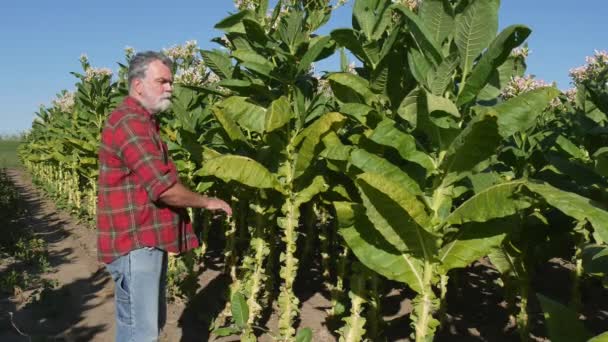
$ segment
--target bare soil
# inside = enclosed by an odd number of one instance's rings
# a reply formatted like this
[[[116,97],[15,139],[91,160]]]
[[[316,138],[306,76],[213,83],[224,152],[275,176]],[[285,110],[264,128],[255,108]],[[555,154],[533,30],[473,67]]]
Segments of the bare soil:
[[[42,274],[43,278],[57,280],[58,286],[46,291],[41,300],[35,288],[5,297],[0,297],[0,341],[114,341],[114,327],[113,282],[102,264],[97,261],[95,231],[86,225],[77,223],[34,188],[27,173],[19,169],[13,169],[8,172],[24,196],[29,214],[22,222],[32,228],[36,235],[47,242],[52,272]],[[506,307],[502,288],[497,284],[498,274],[486,261],[480,260],[460,273],[459,279],[451,279],[449,285],[447,318],[436,337],[436,341],[520,341],[515,324]],[[168,318],[161,341],[239,341],[238,337],[216,339],[209,331],[210,324],[225,305],[224,294],[230,280],[221,273],[221,252],[212,250],[205,256],[203,271],[199,277],[199,290],[189,303],[173,302],[168,305]],[[328,321],[326,312],[330,307],[329,293],[323,288],[317,271],[303,271],[298,279],[296,291],[301,303],[298,326],[312,328],[314,337],[312,341],[337,341],[336,331],[342,323]],[[401,286],[389,282],[383,297],[384,331],[385,341],[408,341],[412,332],[409,326],[412,299],[414,294]],[[587,280],[582,287],[584,308],[582,317],[588,329],[596,334],[608,330],[608,293],[598,281]],[[542,269],[533,285],[534,290],[567,303],[570,283],[568,265],[561,260],[555,259]],[[533,297],[531,301],[533,323],[532,338],[536,340],[546,340],[542,312]],[[276,329],[276,310],[270,310],[265,315],[266,326],[271,330]],[[271,341],[270,335],[261,335],[260,341]]]

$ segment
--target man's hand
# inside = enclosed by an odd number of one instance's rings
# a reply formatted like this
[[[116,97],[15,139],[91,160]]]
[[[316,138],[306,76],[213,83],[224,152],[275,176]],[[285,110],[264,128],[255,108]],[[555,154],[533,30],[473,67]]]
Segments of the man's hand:
[[[230,206],[224,201],[220,199],[213,197],[206,197],[204,203],[201,207],[208,210],[221,210],[225,212],[228,216],[232,216],[232,210]]]

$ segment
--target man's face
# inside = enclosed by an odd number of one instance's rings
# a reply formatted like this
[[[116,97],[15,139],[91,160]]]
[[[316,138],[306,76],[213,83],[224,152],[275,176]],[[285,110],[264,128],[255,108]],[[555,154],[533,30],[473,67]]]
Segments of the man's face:
[[[142,105],[153,114],[166,110],[170,107],[171,103],[172,85],[173,80],[171,70],[160,61],[156,60],[149,64],[144,78],[137,80],[136,88],[141,98]]]

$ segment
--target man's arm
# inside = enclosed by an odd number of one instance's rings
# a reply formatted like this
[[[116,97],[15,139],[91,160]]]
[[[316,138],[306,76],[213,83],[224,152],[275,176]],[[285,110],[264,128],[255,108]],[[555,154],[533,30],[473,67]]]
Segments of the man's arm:
[[[170,206],[182,208],[190,207],[197,208],[202,208],[210,210],[222,210],[228,215],[232,215],[232,208],[224,201],[214,197],[207,197],[191,191],[181,184],[182,183],[177,182],[161,194],[159,198],[160,202]]]

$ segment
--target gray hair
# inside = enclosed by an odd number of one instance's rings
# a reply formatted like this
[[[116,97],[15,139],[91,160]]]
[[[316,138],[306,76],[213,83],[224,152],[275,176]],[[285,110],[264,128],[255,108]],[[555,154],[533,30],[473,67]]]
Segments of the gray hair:
[[[170,69],[172,69],[173,63],[171,59],[162,53],[154,51],[147,51],[143,52],[140,52],[134,55],[131,59],[129,63],[128,74],[128,86],[130,90],[132,80],[144,78],[149,64],[157,60],[161,62]]]

